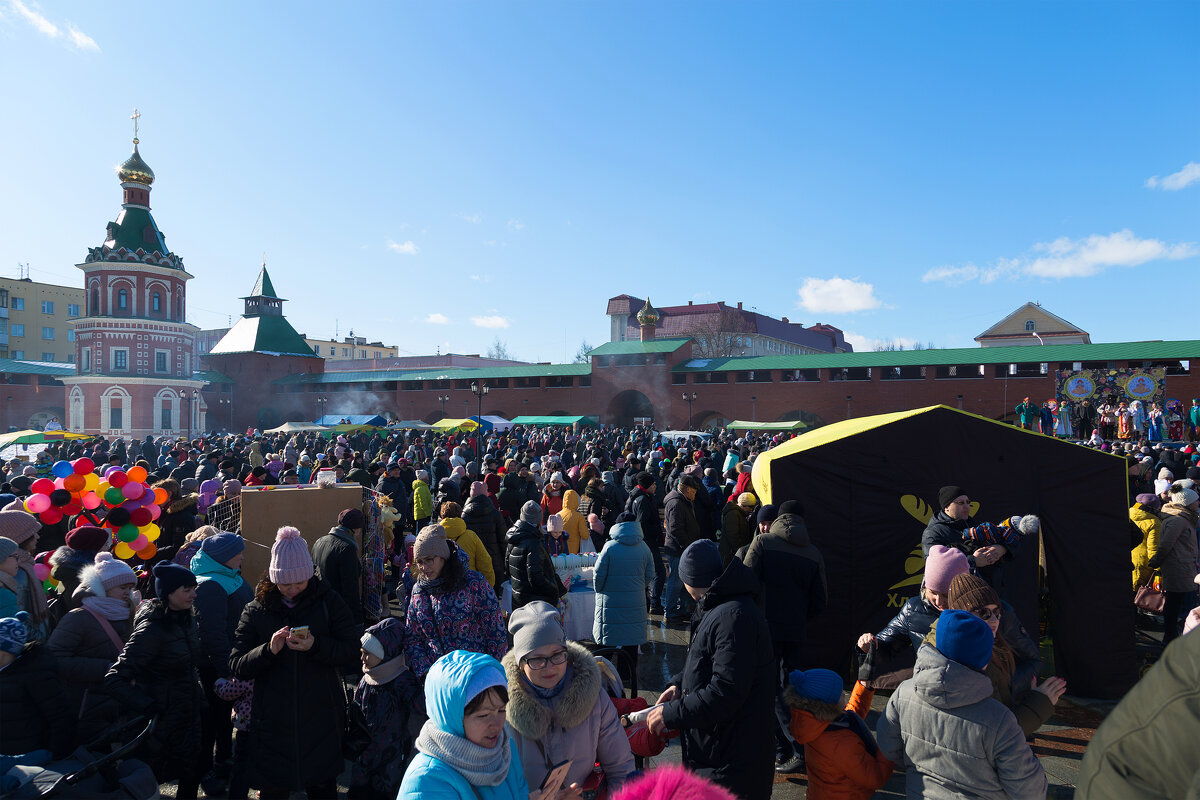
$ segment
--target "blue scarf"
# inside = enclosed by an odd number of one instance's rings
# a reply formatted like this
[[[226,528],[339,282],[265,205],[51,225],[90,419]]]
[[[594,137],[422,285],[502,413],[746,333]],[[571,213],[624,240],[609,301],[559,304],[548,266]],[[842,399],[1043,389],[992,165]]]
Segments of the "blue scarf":
[[[538,686],[529,681],[522,670],[521,676],[526,686],[533,692],[535,696],[541,700],[551,700],[563,692],[572,677],[572,670],[569,664],[559,682],[553,687],[548,689]]]
[[[198,585],[210,579],[216,581],[227,595],[231,595],[242,585],[243,580],[239,571],[218,562],[202,550],[198,550],[191,560],[190,569],[195,574]]]

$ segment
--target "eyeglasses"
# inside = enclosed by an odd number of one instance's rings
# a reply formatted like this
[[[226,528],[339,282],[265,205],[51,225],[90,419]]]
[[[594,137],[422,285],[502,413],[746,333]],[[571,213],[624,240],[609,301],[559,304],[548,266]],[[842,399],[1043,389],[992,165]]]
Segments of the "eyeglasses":
[[[971,610],[971,613],[985,621],[989,621],[993,619],[999,621],[1002,615],[1002,611],[998,608],[994,610],[984,607]]]
[[[541,670],[546,668],[550,665],[560,665],[566,662],[568,655],[567,650],[563,649],[548,657],[531,657],[524,659],[524,663],[533,670]]]

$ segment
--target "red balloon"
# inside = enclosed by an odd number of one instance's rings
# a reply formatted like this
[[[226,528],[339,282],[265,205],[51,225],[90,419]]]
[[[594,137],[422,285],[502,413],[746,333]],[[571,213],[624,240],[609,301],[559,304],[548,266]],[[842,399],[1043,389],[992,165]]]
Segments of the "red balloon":
[[[82,457],[72,462],[73,467],[75,474],[85,475],[91,472],[95,469],[95,464],[90,458]]]
[[[130,523],[140,528],[151,523],[154,520],[149,508],[141,507],[130,511]]]
[[[60,510],[64,516],[71,516],[79,514],[82,510],[82,506],[76,502],[72,502],[60,507]]]
[[[108,475],[107,479],[111,487],[120,488],[130,481],[126,473],[122,470],[116,470]]]
[[[48,495],[57,488],[52,480],[45,478],[40,478],[31,483],[31,489],[33,493]]]
[[[45,525],[50,525],[55,524],[60,521],[63,517],[62,509],[57,507],[51,507],[38,515],[41,522]]]

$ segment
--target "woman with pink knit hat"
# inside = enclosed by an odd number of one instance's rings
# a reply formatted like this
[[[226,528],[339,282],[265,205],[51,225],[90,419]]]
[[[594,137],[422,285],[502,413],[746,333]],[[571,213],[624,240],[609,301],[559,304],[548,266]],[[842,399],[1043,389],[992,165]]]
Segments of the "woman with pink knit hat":
[[[359,641],[349,608],[316,574],[307,544],[296,527],[280,527],[271,550],[270,568],[257,585],[254,599],[244,608],[235,636],[229,664],[236,678],[255,681],[247,748],[248,781],[263,800],[289,797],[292,790],[305,790],[309,798],[336,797],[336,779],[343,767],[340,737],[343,726],[345,696],[340,674],[358,663]],[[242,748],[241,732],[237,747]]]

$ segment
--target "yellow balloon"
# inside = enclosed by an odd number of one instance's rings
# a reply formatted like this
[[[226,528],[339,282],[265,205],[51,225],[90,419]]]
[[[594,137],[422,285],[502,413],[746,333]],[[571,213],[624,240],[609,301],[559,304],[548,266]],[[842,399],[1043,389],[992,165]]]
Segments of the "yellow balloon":
[[[106,481],[99,481],[96,488],[92,490],[98,494],[102,495],[112,486]]]
[[[138,529],[142,535],[145,535],[148,541],[153,542],[157,540],[160,535],[160,531],[157,525],[148,525]]]
[[[113,550],[115,556],[120,559],[129,559],[133,557],[135,553],[126,542],[118,542]]]
[[[99,485],[100,481],[99,476],[93,472],[89,472],[84,476],[85,482],[85,491],[95,491]]]

